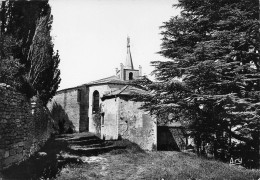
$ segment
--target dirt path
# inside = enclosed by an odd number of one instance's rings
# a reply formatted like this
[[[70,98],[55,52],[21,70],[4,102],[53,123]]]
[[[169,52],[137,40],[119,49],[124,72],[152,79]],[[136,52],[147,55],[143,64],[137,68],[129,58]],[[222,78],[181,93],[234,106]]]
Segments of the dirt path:
[[[220,162],[197,157],[195,154],[189,154],[180,152],[168,151],[163,151],[145,152],[137,145],[126,140],[110,141],[103,141],[99,139],[92,134],[88,133],[77,134],[58,136],[49,140],[39,153],[33,156],[28,160],[5,171],[3,179],[34,180],[40,179],[59,180],[126,180],[137,180],[141,179],[150,180],[152,179],[157,180],[188,180],[230,179],[248,180],[249,179],[256,180],[260,178],[260,170],[248,170],[235,167]]]
[[[3,179],[27,179],[25,180],[34,179],[52,179],[56,178],[67,164],[77,164],[77,165],[91,162],[100,161],[100,159],[94,157],[100,154],[105,153],[117,148],[119,147],[114,146],[112,142],[106,142],[101,140],[92,134],[90,133],[79,133],[75,134],[72,134],[56,136],[56,137],[49,140],[41,150],[29,159],[4,171],[3,174]]]

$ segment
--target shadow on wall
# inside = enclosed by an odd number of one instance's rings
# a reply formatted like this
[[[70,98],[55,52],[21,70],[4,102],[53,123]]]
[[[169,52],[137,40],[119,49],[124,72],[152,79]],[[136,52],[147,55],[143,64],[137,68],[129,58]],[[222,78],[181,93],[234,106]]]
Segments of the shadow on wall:
[[[45,140],[47,140],[49,136],[53,133],[53,128],[52,130],[53,124],[53,120],[50,113],[49,109],[42,105],[41,101],[38,98],[35,102],[34,107],[32,107],[32,112],[34,120],[34,133],[35,131],[34,137],[40,141]]]
[[[75,132],[75,127],[71,121],[70,121],[68,116],[67,114],[61,105],[55,102],[54,102],[52,107],[51,114],[52,117],[54,121],[54,127],[55,133],[60,134],[68,133],[72,133]]]
[[[93,114],[93,119],[94,125],[96,129],[96,136],[100,138],[101,138],[101,116],[103,115],[99,112],[95,114]]]
[[[166,126],[158,126],[157,133],[157,150],[160,151],[180,151],[180,148],[179,148],[175,138],[170,130],[170,128]]]

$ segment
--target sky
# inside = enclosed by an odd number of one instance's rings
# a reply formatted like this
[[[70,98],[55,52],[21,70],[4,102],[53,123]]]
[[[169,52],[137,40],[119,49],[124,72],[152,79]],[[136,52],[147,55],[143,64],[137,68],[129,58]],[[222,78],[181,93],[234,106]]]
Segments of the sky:
[[[143,74],[153,79],[150,75],[153,68],[150,64],[150,61],[165,60],[165,58],[156,53],[160,50],[161,39],[162,37],[160,34],[161,30],[159,27],[163,25],[163,22],[168,21],[171,17],[179,14],[180,10],[172,7],[173,4],[177,3],[177,0],[50,0],[49,2],[52,8],[53,20],[52,31],[52,35],[54,39],[54,48],[59,51],[61,61],[59,67],[61,71],[61,80],[59,90],[76,86],[95,80],[115,75],[115,68],[119,68],[120,64],[125,62],[127,47],[127,35],[130,39],[131,53],[132,57],[135,70],[141,64]]]

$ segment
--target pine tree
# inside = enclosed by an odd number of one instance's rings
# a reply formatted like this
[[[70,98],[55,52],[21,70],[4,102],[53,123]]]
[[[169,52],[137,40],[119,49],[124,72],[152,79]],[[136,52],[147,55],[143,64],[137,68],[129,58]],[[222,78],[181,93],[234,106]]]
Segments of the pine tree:
[[[258,11],[259,3],[257,0],[199,0],[179,0],[178,4],[174,6],[182,9],[181,15],[172,18],[163,24],[161,33],[163,36],[160,54],[170,60],[166,61],[155,61],[151,63],[155,68],[153,73],[156,78],[156,82],[146,85],[151,92],[149,95],[138,97],[146,102],[143,108],[149,110],[163,121],[168,121],[167,116],[170,112],[176,116],[173,119],[181,121],[185,127],[187,127],[195,139],[198,153],[203,152],[203,147],[205,143],[211,143],[214,147],[215,155],[217,155],[217,150],[222,149],[229,150],[231,146],[230,141],[230,137],[244,142],[256,151],[258,150],[259,134],[259,108],[260,78],[259,67],[260,63],[259,56],[259,15]]]

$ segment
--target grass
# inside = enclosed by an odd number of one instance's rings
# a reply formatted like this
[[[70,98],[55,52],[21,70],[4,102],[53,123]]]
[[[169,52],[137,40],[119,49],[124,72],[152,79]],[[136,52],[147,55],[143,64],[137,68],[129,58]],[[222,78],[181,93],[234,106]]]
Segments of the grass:
[[[127,140],[113,141],[102,141],[90,134],[78,134],[69,136],[57,137],[49,141],[40,151],[46,152],[47,156],[34,155],[28,160],[16,166],[10,168],[3,172],[3,179],[29,179],[71,180],[83,180],[81,179],[94,180],[102,179],[109,180],[122,180],[127,179],[132,180],[136,179],[159,180],[225,180],[258,180],[260,177],[260,170],[250,170],[212,160],[200,158],[193,154],[170,151],[161,151],[147,152],[143,150],[137,145]],[[98,148],[93,150],[93,147]]]
[[[85,164],[85,163],[78,165],[67,165],[65,169],[63,169],[60,175],[57,179],[59,180],[66,179],[107,179],[115,180],[120,179],[130,179],[165,180],[207,180],[211,179],[218,180],[222,180],[226,179],[231,180],[257,180],[260,176],[260,170],[248,170],[243,168],[231,166],[221,162],[200,158],[192,154],[171,151],[159,152],[145,152],[136,145],[124,140],[120,141],[113,141],[118,146],[125,147],[125,149],[117,149],[98,156],[104,160]]]

